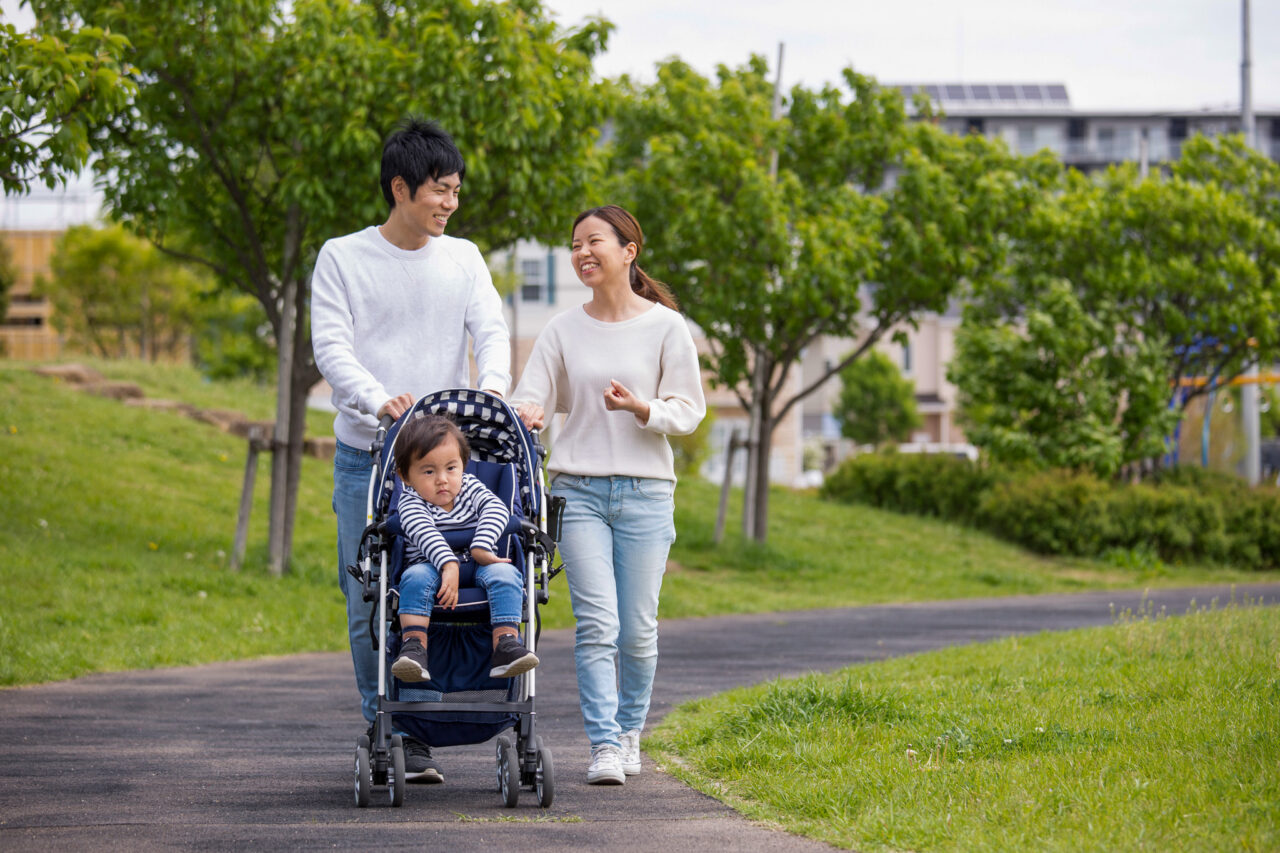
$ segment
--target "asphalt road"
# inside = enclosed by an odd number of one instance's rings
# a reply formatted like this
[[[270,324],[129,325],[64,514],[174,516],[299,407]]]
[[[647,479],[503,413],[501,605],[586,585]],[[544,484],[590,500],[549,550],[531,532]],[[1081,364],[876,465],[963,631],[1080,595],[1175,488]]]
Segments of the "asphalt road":
[[[557,767],[555,803],[543,812],[527,791],[516,810],[502,808],[490,744],[438,750],[447,784],[409,786],[403,808],[388,808],[378,788],[371,808],[356,809],[352,800],[351,768],[355,736],[362,730],[347,654],[309,654],[207,666],[96,675],[60,683],[0,690],[0,850],[323,849],[565,850],[806,851],[831,848],[746,820],[718,802],[655,770],[646,755],[645,772],[617,788],[585,785],[588,746],[577,709],[570,631],[548,631],[543,635],[538,696],[538,730],[553,751]],[[683,700],[750,683],[996,637],[1111,623],[1114,610],[1143,606],[1140,591],[991,599],[671,621],[661,624],[660,659],[650,724]],[[1232,589],[1219,587],[1157,591],[1147,597],[1154,608],[1183,613],[1190,602],[1229,601]],[[1235,597],[1280,602],[1280,583],[1236,587]]]

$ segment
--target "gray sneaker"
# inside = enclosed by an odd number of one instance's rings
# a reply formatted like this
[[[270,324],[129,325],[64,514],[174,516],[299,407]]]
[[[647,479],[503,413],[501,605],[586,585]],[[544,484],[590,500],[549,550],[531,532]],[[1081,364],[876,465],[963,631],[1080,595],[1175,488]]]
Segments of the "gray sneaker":
[[[591,760],[587,774],[587,783],[595,785],[620,785],[625,783],[625,774],[623,770],[620,751],[618,747],[607,743],[592,746]]]
[[[621,766],[626,776],[636,775],[641,772],[640,738],[641,732],[637,728],[620,734],[620,756]]]
[[[444,779],[439,763],[432,758],[430,747],[418,740],[408,736],[402,736],[405,758],[405,781],[424,784],[434,784],[443,783]]]

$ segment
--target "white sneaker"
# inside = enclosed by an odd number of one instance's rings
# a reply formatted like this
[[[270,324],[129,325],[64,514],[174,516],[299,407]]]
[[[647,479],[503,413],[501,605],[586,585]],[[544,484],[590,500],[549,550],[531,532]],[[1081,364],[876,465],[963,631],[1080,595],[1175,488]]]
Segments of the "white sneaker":
[[[625,774],[623,769],[620,751],[618,747],[606,743],[597,745],[592,748],[590,765],[587,774],[587,784],[598,784],[619,785],[625,783]]]
[[[625,775],[636,775],[641,772],[640,739],[641,732],[636,728],[620,735],[621,765]]]

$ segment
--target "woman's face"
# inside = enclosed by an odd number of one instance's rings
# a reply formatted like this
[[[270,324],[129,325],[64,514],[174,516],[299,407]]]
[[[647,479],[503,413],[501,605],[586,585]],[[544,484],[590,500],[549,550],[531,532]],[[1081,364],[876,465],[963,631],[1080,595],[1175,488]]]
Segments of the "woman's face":
[[[629,268],[636,255],[635,243],[620,245],[619,238],[609,223],[592,215],[581,221],[574,229],[571,246],[571,259],[576,275],[587,287],[594,287],[610,282],[620,282],[629,288]]]

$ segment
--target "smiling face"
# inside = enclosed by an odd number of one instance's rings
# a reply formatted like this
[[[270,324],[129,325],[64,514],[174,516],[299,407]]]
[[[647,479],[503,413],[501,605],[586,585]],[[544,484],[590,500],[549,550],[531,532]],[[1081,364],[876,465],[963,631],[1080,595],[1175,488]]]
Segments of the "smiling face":
[[[591,216],[584,219],[574,228],[571,246],[571,259],[576,275],[586,285],[593,288],[602,284],[613,283],[629,288],[629,269],[637,254],[636,243],[623,244],[611,225],[599,217]]]
[[[449,217],[458,209],[461,179],[457,172],[434,179],[429,178],[410,196],[408,185],[400,176],[392,181],[392,191],[396,202],[392,215],[398,215],[402,223],[419,236],[425,238],[443,236]]]
[[[425,454],[413,460],[409,465],[405,479],[418,495],[428,502],[447,511],[452,511],[454,501],[460,492],[464,467],[458,442],[453,437],[446,437],[443,441]]]

